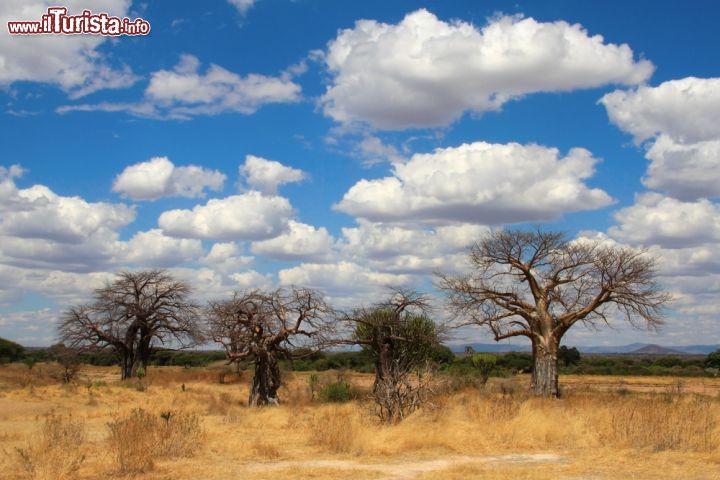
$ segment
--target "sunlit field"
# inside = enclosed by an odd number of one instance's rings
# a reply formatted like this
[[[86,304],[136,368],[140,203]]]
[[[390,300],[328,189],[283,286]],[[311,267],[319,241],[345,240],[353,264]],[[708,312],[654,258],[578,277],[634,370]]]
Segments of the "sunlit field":
[[[372,411],[372,405],[363,398],[372,383],[372,375],[343,373],[357,399],[340,405],[311,399],[307,373],[286,373],[280,407],[246,408],[249,373],[226,378],[222,385],[213,369],[152,368],[141,385],[137,380],[120,384],[115,368],[84,367],[76,384],[60,385],[45,374],[50,365],[36,365],[32,371],[22,364],[0,366],[0,465],[3,478],[88,479],[126,476],[141,479],[260,479],[271,478],[316,479],[350,478],[367,479],[461,479],[470,478],[531,479],[720,478],[720,379],[584,377],[560,378],[567,387],[561,400],[533,399],[526,394],[527,376],[491,380],[483,389],[467,388],[455,391],[438,378],[432,403],[397,425],[381,427]],[[336,381],[338,372],[319,373],[320,384]]]

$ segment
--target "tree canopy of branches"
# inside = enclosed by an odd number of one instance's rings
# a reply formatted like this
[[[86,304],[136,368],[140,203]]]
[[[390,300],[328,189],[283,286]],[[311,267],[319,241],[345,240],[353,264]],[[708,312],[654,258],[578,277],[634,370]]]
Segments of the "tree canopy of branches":
[[[373,397],[378,409],[378,415],[382,421],[389,423],[398,422],[426,401],[427,387],[423,373],[427,370],[429,362],[440,343],[440,329],[428,316],[431,310],[428,297],[412,291],[399,289],[394,291],[384,300],[368,308],[358,308],[351,312],[346,319],[354,328],[354,335],[351,343],[361,346],[372,354],[375,362],[375,379],[373,387]],[[417,374],[416,378],[410,379],[413,373]]]
[[[327,347],[332,341],[335,324],[335,313],[320,293],[313,289],[293,288],[266,292],[259,290],[233,294],[232,299],[210,302],[206,312],[208,337],[223,345],[230,362],[253,361],[255,369],[249,396],[249,406],[275,405],[279,403],[277,392],[281,384],[280,370],[278,366],[278,359],[309,355]]]
[[[496,341],[518,336],[528,337],[532,344],[534,363],[532,385],[534,394],[540,396],[558,396],[558,380],[557,359],[559,343],[565,333],[578,322],[591,326],[621,317],[635,326],[654,328],[662,324],[664,308],[671,298],[660,289],[655,279],[655,262],[645,251],[612,245],[598,241],[580,240],[568,241],[563,233],[553,232],[509,230],[492,232],[472,247],[469,258],[472,274],[458,277],[440,276],[440,287],[447,293],[450,310],[465,323],[480,325],[490,330]]]
[[[72,307],[63,314],[59,329],[60,341],[71,348],[91,349],[112,348],[121,360],[121,375],[123,379],[132,377],[139,368],[146,369],[149,361],[154,342],[164,345],[190,346],[201,339],[199,308],[189,298],[191,290],[187,283],[176,280],[164,270],[122,271],[113,281],[95,290],[92,302]]]

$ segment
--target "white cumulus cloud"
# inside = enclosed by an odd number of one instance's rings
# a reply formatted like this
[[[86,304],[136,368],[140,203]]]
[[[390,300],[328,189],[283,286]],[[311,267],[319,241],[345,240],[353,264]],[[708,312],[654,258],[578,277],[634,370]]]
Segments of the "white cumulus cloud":
[[[720,206],[705,199],[689,202],[679,200],[656,193],[646,193],[637,196],[635,203],[631,206],[620,210],[613,215],[620,224],[608,230],[611,235],[629,243],[647,245],[657,245],[668,248],[689,247],[720,240]]]
[[[363,263],[376,270],[399,273],[423,274],[427,275],[437,271],[448,273],[458,271],[467,260],[468,248],[485,234],[489,232],[489,228],[481,225],[461,224],[444,226],[433,229],[417,228],[360,221],[357,227],[342,229],[341,251],[344,257],[358,263]]]
[[[260,241],[253,242],[251,248],[253,254],[279,259],[290,260],[321,261],[328,258],[331,253],[333,245],[333,239],[325,227],[318,228],[292,220],[289,223],[289,230],[274,238]]]
[[[293,210],[288,199],[278,196],[266,196],[256,191],[249,192],[220,199],[211,199],[204,205],[197,205],[192,210],[184,209],[169,210],[160,215],[158,222],[164,233],[173,237],[224,240],[257,240],[275,237],[285,229]]]
[[[585,149],[575,148],[562,158],[557,149],[536,145],[475,143],[435,150],[432,154],[415,154],[407,163],[394,163],[393,176],[372,180],[359,180],[344,196],[334,209],[362,218],[374,221],[408,222],[414,220],[442,223],[457,222],[496,224],[556,219],[566,212],[602,208],[612,203],[611,197],[601,189],[588,187],[583,181],[593,175],[596,159]]]
[[[505,102],[535,92],[552,92],[597,87],[608,84],[639,84],[653,73],[654,66],[647,60],[635,61],[630,46],[606,43],[600,35],[591,35],[580,25],[563,22],[543,22],[517,16],[497,16],[481,29],[462,21],[445,22],[426,10],[422,9],[409,14],[397,25],[359,19],[353,28],[342,30],[329,44],[324,58],[333,80],[321,100],[324,113],[340,123],[363,122],[379,129],[403,129],[411,127],[434,127],[446,125],[460,117],[465,111],[480,112],[500,109]]]
[[[664,191],[682,200],[692,200],[703,197],[720,196],[720,78],[702,78],[688,77],[682,79],[667,81],[655,87],[643,86],[627,91],[619,90],[606,95],[600,100],[607,110],[610,120],[624,131],[632,135],[638,144],[650,139],[646,157],[651,162],[643,182],[647,187]]]
[[[407,285],[413,280],[410,275],[378,272],[352,262],[342,262],[328,264],[304,263],[294,267],[278,271],[279,284],[284,285],[299,285],[318,289],[326,293],[339,306],[345,306],[365,304],[371,303],[387,292],[386,288]]]
[[[194,239],[175,238],[164,235],[159,228],[135,233],[131,239],[120,244],[120,253],[117,261],[122,264],[133,264],[145,267],[169,267],[199,258],[203,253],[203,248],[200,240]]]
[[[112,189],[125,197],[135,200],[154,200],[162,197],[179,196],[192,198],[205,196],[205,189],[217,191],[222,189],[226,176],[221,172],[193,165],[187,166],[176,166],[166,157],[154,157],[147,161],[138,163],[127,167],[116,177]]]
[[[279,186],[289,183],[301,182],[308,177],[302,170],[286,166],[276,161],[266,159],[252,155],[247,155],[244,164],[239,167],[239,174],[245,178],[245,182],[249,187],[268,194],[272,194],[276,193]]]

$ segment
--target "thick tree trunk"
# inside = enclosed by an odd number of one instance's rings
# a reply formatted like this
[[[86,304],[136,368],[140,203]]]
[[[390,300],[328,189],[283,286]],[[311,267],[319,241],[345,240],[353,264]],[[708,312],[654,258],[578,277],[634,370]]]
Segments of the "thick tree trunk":
[[[134,360],[132,355],[128,352],[121,353],[121,379],[124,380],[132,378],[133,374]]]
[[[375,378],[373,388],[373,393],[378,394],[380,388],[384,386],[385,380],[391,375],[392,359],[391,346],[389,342],[386,342],[381,344],[379,348],[375,366]]]
[[[532,378],[532,386],[533,394],[537,396],[559,398],[558,377],[558,360],[557,356],[559,340],[554,338],[550,338],[542,342],[533,342],[534,364]]]
[[[249,406],[279,405],[279,400],[277,396],[277,391],[280,386],[280,370],[276,359],[268,352],[261,352],[256,356],[255,363],[255,369],[248,402]]]
[[[138,369],[142,368],[147,374],[147,368],[149,364],[151,352],[151,347],[150,345],[151,337],[141,337],[138,343],[134,357],[134,361],[132,367],[132,376],[136,376]]]

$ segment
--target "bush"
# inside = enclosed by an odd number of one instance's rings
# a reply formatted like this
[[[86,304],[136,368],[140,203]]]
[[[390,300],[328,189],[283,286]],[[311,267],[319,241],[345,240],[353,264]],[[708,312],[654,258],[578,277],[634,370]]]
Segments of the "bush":
[[[432,361],[440,366],[444,366],[451,365],[455,360],[455,355],[450,348],[444,345],[439,345],[434,348],[431,357]]]
[[[39,434],[29,440],[26,448],[17,448],[21,468],[28,478],[40,480],[63,480],[76,478],[79,469],[85,458],[81,450],[82,445],[85,439],[85,428],[82,422],[50,413],[46,416],[44,424]]]
[[[704,368],[720,368],[720,349],[709,354],[706,358],[704,362]]]
[[[473,354],[470,358],[472,366],[474,367],[478,374],[481,386],[486,384],[491,372],[495,368],[497,361],[497,357],[494,355],[486,353],[480,353],[478,354]]]
[[[558,353],[558,359],[566,368],[572,365],[576,365],[580,362],[581,358],[580,352],[574,347],[569,348],[566,345],[560,346]]]
[[[349,383],[345,381],[339,381],[337,382],[329,383],[320,389],[319,394],[319,398],[324,402],[342,403],[350,401],[352,396],[351,393],[351,388]]]

